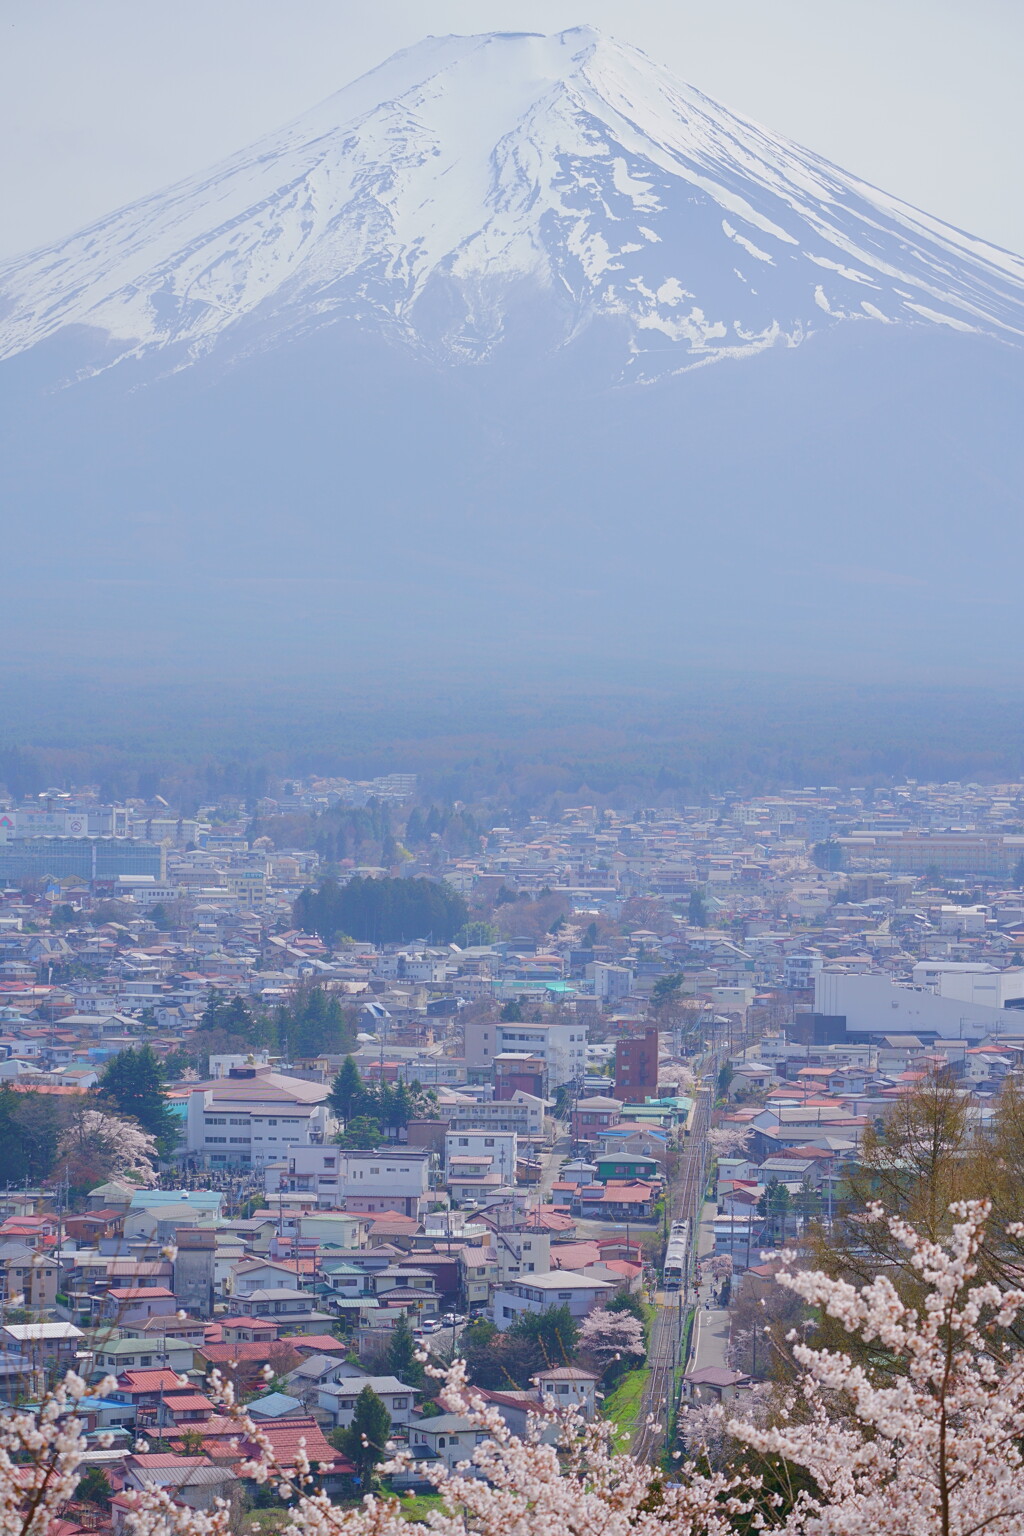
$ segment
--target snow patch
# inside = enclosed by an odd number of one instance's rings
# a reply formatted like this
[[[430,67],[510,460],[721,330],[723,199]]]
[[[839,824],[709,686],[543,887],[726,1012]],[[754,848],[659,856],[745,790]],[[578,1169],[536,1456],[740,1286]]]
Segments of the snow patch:
[[[295,121],[209,170],[111,214],[59,243],[0,266],[0,357],[15,356],[71,325],[93,326],[113,339],[112,361],[173,348],[167,367],[181,367],[218,347],[243,354],[339,321],[381,330],[447,364],[487,358],[503,343],[514,293],[518,309],[532,289],[563,309],[551,326],[551,346],[568,342],[596,313],[620,316],[626,357],[642,333],[657,330],[680,348],[679,368],[804,340],[822,310],[836,321],[925,322],[1017,340],[1024,335],[1024,261],[944,225],[716,104],[637,51],[589,31],[579,47],[560,38],[492,36],[432,38],[400,54]],[[802,258],[848,282],[873,288],[877,302],[849,306],[817,284]],[[720,244],[723,234],[760,265],[757,289]],[[423,318],[439,308],[420,303],[427,290],[443,292],[447,320],[441,334]],[[643,272],[654,244],[666,246],[656,272]],[[666,347],[660,343],[656,372],[665,373]]]
[[[641,180],[630,175],[624,159],[616,158],[613,162],[613,184],[616,191],[630,198],[634,208],[644,211],[660,211],[662,206],[659,199],[653,192],[653,183]]]
[[[869,285],[877,288],[878,284],[869,275],[826,258],[807,253],[807,259],[816,265],[832,270],[848,280]]]
[[[905,307],[934,322],[942,324],[963,332],[975,332],[977,328],[955,317],[944,314],[914,302],[906,302]]]
[[[774,258],[761,250],[737,231],[733,226],[723,219],[722,228],[728,237],[737,243],[755,258],[768,263],[774,265]]]

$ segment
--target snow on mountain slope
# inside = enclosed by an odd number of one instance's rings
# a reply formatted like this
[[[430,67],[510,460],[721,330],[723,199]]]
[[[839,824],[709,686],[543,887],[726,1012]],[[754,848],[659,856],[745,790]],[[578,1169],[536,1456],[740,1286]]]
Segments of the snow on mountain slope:
[[[548,347],[558,347],[602,317],[616,322],[623,338],[618,368],[639,379],[787,344],[847,319],[945,326],[1018,341],[1024,331],[1024,261],[936,221],[726,110],[637,52],[584,27],[560,34],[431,38],[397,55],[299,119],[212,169],[110,215],[61,243],[0,267],[0,357],[12,357],[70,325],[93,327],[115,342],[114,357],[175,347],[167,365],[179,366],[220,346],[242,353],[344,318],[374,326],[446,362],[485,360],[501,346],[515,300],[540,294]]]

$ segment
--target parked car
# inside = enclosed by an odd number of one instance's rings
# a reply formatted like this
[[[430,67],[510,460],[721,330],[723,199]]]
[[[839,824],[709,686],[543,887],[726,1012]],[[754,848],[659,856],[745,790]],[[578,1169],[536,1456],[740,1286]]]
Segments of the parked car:
[[[466,1318],[463,1314],[455,1313],[447,1313],[442,1316],[441,1321],[442,1325],[446,1327],[453,1327],[465,1323]]]

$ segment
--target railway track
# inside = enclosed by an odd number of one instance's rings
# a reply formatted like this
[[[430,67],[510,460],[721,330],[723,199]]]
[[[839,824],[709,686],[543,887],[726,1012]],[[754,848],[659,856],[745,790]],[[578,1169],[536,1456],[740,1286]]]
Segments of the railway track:
[[[661,1451],[675,1402],[675,1377],[681,1349],[684,1292],[658,1293],[648,1352],[649,1375],[645,1388],[639,1424],[631,1449],[637,1459],[652,1463]],[[679,1175],[672,1187],[668,1222],[689,1218],[692,1233],[696,1234],[703,1200],[706,1163],[706,1137],[712,1104],[712,1091],[706,1087],[699,1090],[692,1128],[684,1148]]]

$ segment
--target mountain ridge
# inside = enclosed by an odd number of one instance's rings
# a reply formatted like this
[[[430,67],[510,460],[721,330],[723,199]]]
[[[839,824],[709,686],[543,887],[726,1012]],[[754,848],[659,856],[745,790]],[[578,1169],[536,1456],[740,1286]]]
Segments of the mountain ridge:
[[[930,218],[721,106],[638,52],[587,27],[552,35],[522,33],[430,38],[398,54],[295,119],[215,166],[115,212],[62,241],[0,266],[0,358],[16,356],[71,326],[86,327],[112,343],[113,359],[158,353],[175,369],[217,350],[240,356],[336,321],[368,327],[447,366],[492,360],[508,342],[510,300],[525,290],[542,306],[554,351],[597,322],[612,321],[620,334],[608,359],[608,378],[647,380],[778,346],[799,346],[808,336],[844,322],[937,325],[1018,341],[1024,333],[1024,261]]]
[[[204,679],[224,665],[236,676],[364,675],[469,666],[485,681],[525,664],[599,667],[771,670],[864,676],[986,675],[1018,669],[1018,572],[1024,557],[1024,385],[1019,260],[915,212],[681,85],[634,50],[577,30],[561,35],[436,39],[399,57],[217,167],[0,271],[0,502],[7,510],[0,637],[13,667],[25,654],[61,675],[71,657],[95,669],[140,659]]]

